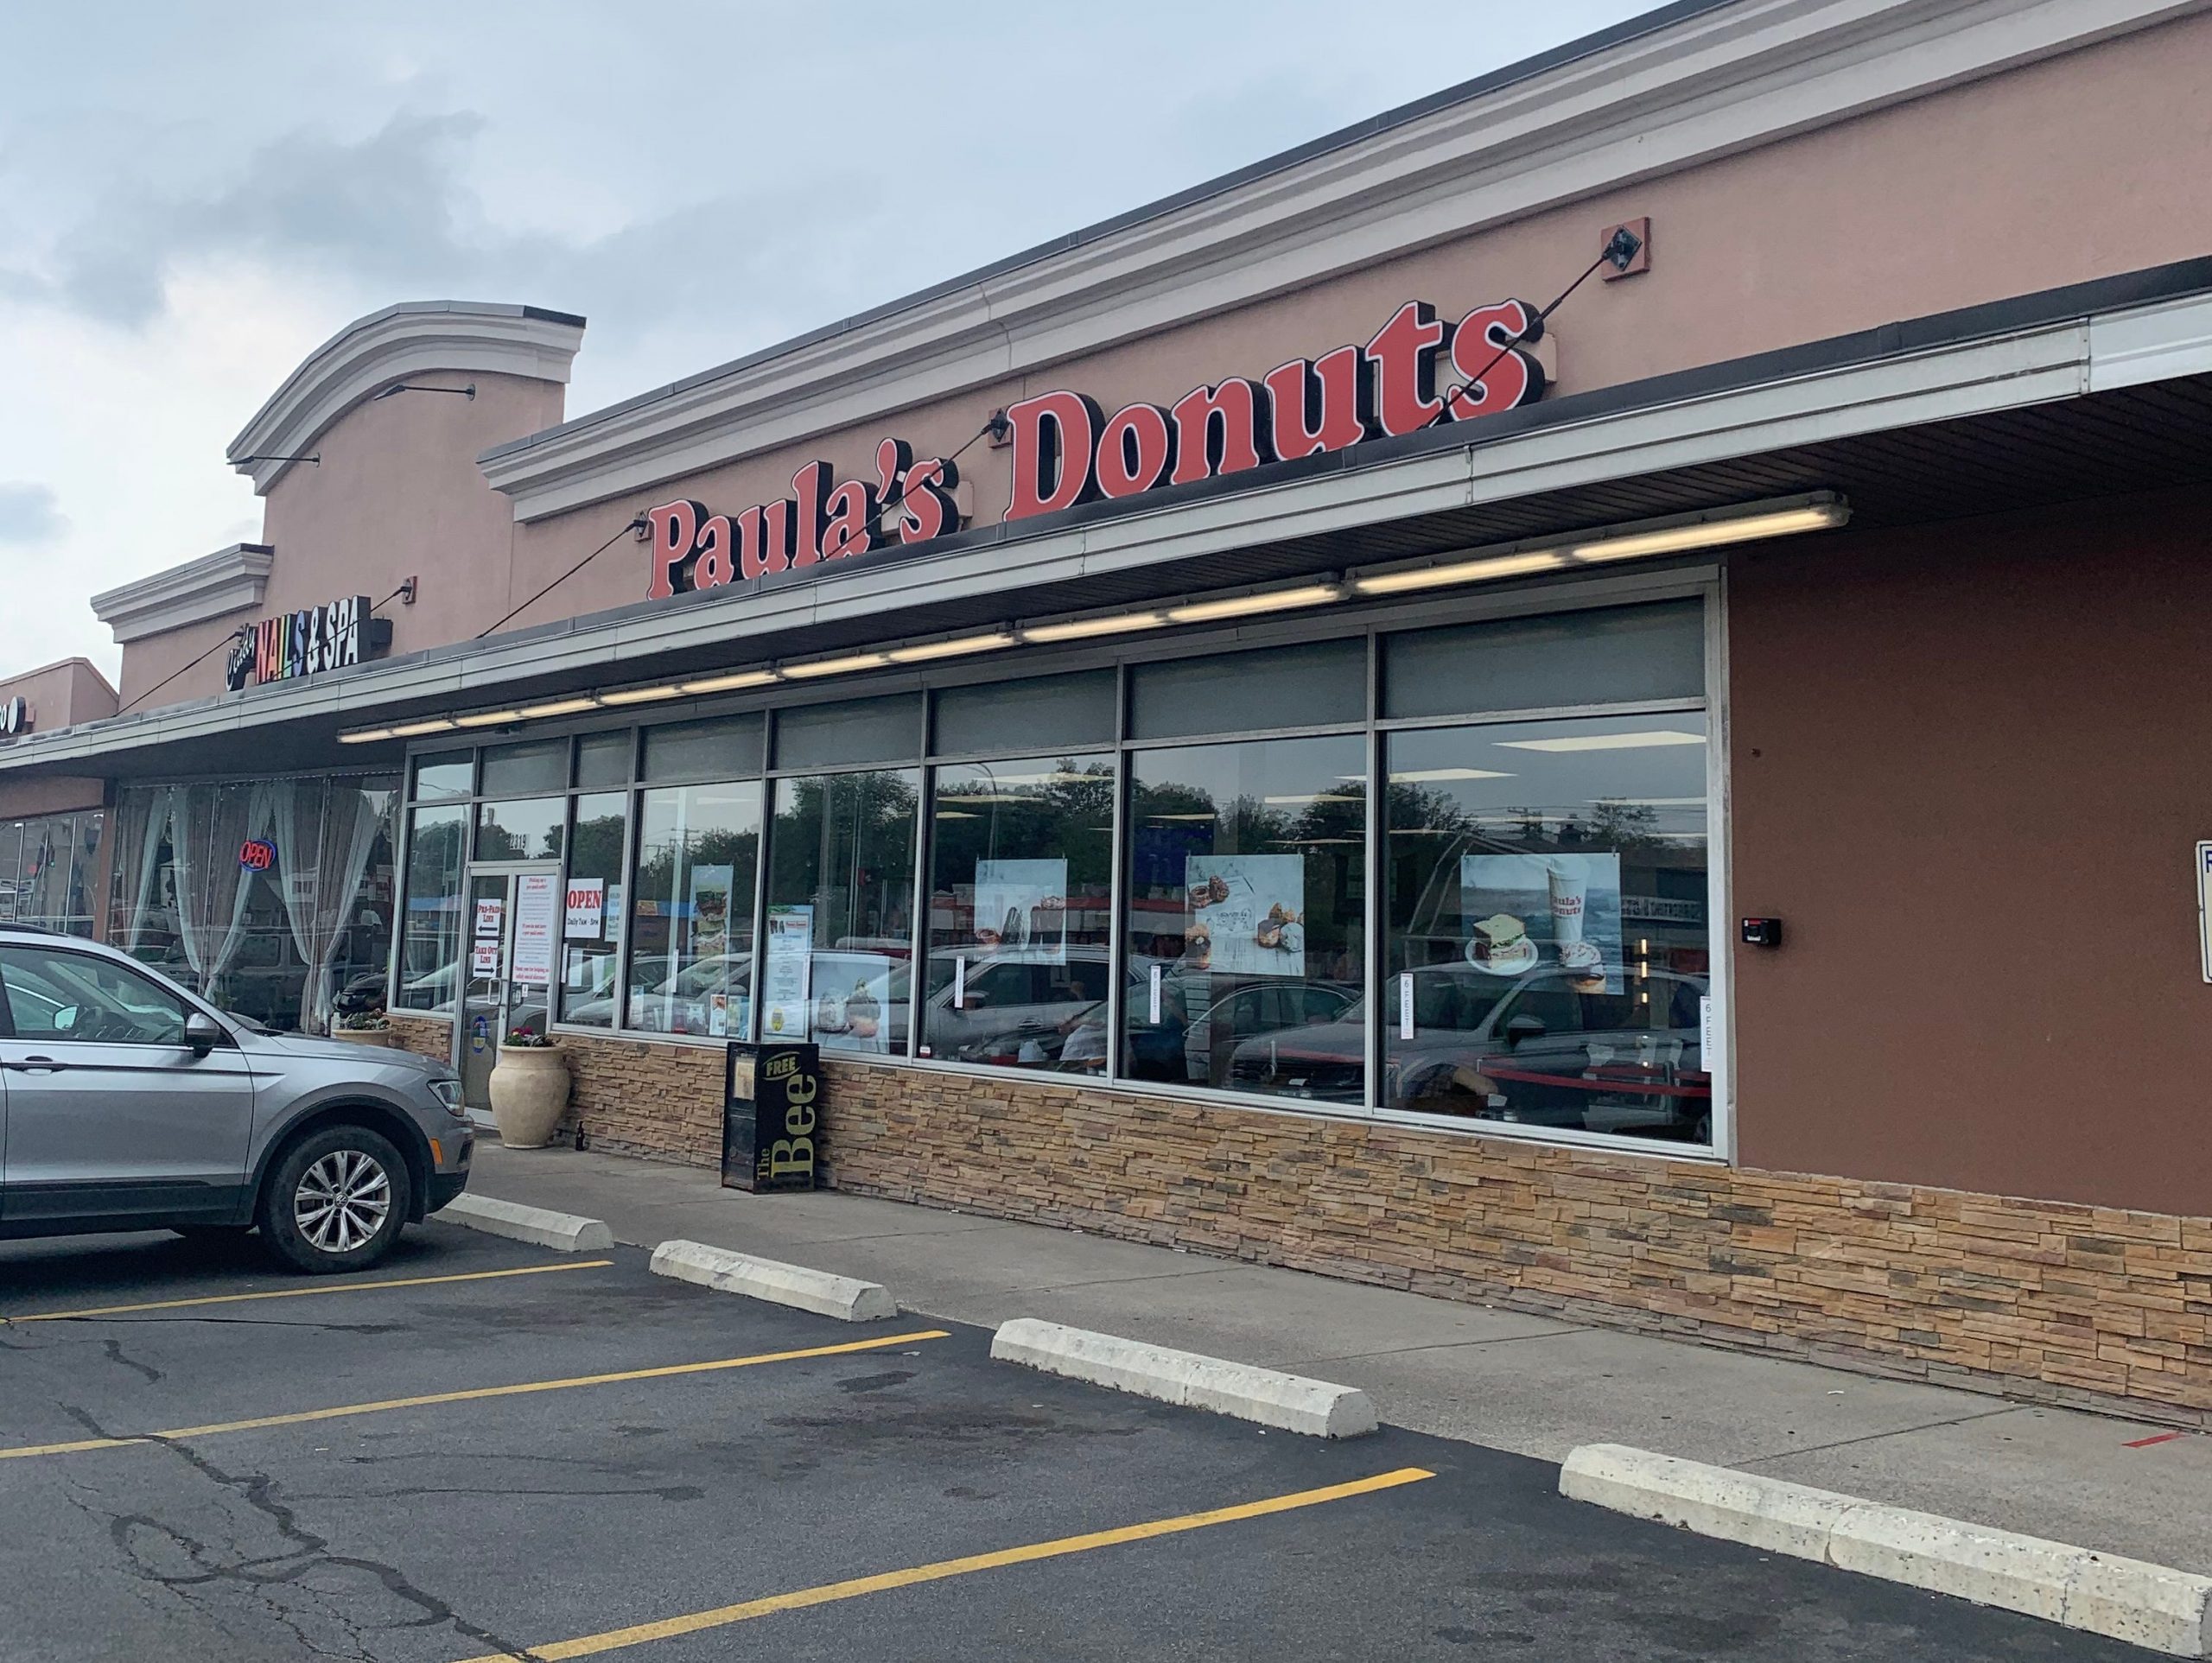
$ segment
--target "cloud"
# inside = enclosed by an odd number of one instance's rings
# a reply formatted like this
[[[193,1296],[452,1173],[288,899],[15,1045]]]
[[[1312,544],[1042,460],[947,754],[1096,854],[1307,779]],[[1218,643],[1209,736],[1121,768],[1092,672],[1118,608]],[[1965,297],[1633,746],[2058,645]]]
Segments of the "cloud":
[[[59,512],[54,494],[48,487],[36,484],[0,482],[0,544],[39,544],[58,536],[67,528],[68,521]]]

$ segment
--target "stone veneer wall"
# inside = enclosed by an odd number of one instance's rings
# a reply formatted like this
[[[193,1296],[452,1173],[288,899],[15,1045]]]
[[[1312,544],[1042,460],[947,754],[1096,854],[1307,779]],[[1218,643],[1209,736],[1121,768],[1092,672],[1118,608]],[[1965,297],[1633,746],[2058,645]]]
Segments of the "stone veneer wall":
[[[856,1062],[830,1062],[824,1163],[836,1188],[1181,1247],[1436,1295],[1983,1389],[2212,1427],[2212,1221],[1561,1148],[1456,1133],[1177,1101],[1046,1080],[1019,1081]],[[710,1048],[563,1035],[576,1071],[576,1108],[594,1146],[704,1165],[719,1161],[721,1055]]]

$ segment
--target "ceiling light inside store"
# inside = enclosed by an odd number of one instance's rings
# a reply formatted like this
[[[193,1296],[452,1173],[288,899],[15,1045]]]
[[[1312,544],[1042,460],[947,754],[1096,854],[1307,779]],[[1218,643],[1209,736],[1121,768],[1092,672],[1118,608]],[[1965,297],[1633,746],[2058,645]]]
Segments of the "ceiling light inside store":
[[[1459,766],[1391,772],[1391,783],[1432,783],[1516,778],[1512,773]]]
[[[474,713],[454,718],[456,727],[468,728],[514,723],[523,720],[522,713],[518,708],[491,712]]]
[[[1156,814],[1147,816],[1147,819],[1156,822],[1206,822],[1217,820],[1219,816],[1215,813],[1171,814]]]
[[[1502,579],[1561,567],[1567,562],[1556,549],[1541,549],[1356,578],[1354,587],[1362,594],[1391,594],[1447,585]]]
[[[372,742],[391,739],[395,736],[392,728],[384,727],[343,733],[339,736],[340,744],[355,744]]]
[[[389,731],[391,737],[405,738],[452,730],[457,724],[450,719],[442,717],[410,723],[393,726]]]
[[[887,655],[880,652],[868,652],[803,663],[784,665],[781,671],[785,676],[797,679],[811,678],[880,667],[888,662]]]
[[[688,695],[732,690],[767,685],[781,679],[777,671],[765,669],[757,669],[680,683],[680,690]]]
[[[1340,591],[1334,585],[1314,585],[1211,601],[1202,601],[1169,608],[1166,616],[1174,623],[1195,623],[1214,621],[1230,618],[1327,604],[1341,598]]]
[[[601,701],[595,695],[581,695],[521,708],[518,714],[526,720],[580,713],[598,708]]]
[[[1514,741],[1495,741],[1501,747],[1548,752],[1567,752],[1706,744],[1705,735],[1675,730],[1655,730],[1605,734],[1587,734]]]
[[[1364,801],[1363,797],[1357,795],[1317,793],[1268,796],[1262,798],[1265,804],[1278,806],[1295,806],[1322,803],[1357,803]]]
[[[663,685],[648,688],[625,689],[600,695],[601,701],[606,705],[620,706],[664,700],[678,696],[679,689],[676,685]]]
[[[996,650],[1014,645],[1017,638],[1010,632],[1001,631],[950,640],[891,650],[886,656],[893,662],[901,663],[921,662]]]
[[[1133,631],[1163,626],[1166,620],[1160,613],[1147,612],[1026,626],[1019,632],[1025,641],[1045,644],[1089,638]]]
[[[1761,513],[1755,513],[1603,538],[1572,548],[1569,552],[1579,562],[1604,562],[1713,547],[1836,527],[1848,520],[1848,507],[1838,501]]]

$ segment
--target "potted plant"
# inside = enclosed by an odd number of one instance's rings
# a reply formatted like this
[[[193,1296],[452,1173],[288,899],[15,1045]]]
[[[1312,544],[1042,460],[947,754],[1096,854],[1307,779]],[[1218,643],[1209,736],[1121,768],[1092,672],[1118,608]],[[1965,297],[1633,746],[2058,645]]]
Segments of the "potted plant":
[[[543,1033],[519,1027],[510,1031],[499,1047],[498,1059],[488,1080],[494,1122],[506,1147],[538,1148],[550,1144],[568,1103],[571,1079],[563,1051]]]
[[[340,1041],[394,1049],[400,1047],[400,1037],[390,1025],[384,1011],[379,1009],[347,1012],[340,1015],[332,1025],[330,1038]]]

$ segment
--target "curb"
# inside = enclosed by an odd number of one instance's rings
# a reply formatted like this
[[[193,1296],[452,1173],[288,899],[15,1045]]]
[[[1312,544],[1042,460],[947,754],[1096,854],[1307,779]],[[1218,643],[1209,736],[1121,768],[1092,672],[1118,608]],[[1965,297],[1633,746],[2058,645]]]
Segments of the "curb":
[[[652,1273],[849,1322],[861,1322],[897,1316],[899,1307],[882,1285],[686,1241],[676,1240],[660,1243],[649,1263]]]
[[[1000,1326],[992,1342],[991,1357],[1184,1406],[1196,1407],[1291,1431],[1324,1438],[1354,1438],[1376,1431],[1379,1424],[1374,1407],[1364,1392],[1255,1366],[1221,1360],[1033,1319],[1017,1319]]]
[[[2184,1658],[2212,1656],[2212,1577],[1620,1445],[1594,1444],[1573,1450],[1561,1469],[1561,1495],[1634,1516],[2025,1615]]]
[[[564,1252],[597,1251],[610,1248],[615,1244],[610,1228],[603,1222],[465,1192],[429,1216],[484,1232]]]

